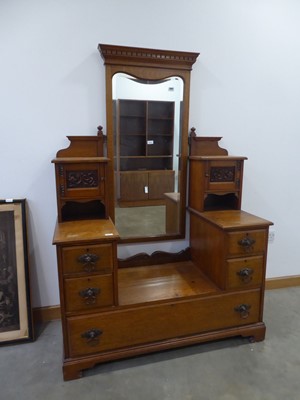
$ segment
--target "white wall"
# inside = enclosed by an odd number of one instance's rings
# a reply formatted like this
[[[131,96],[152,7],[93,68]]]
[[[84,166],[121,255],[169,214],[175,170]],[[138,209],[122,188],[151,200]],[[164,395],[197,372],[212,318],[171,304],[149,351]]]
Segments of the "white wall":
[[[62,0],[58,1],[20,0],[0,0],[0,55],[1,59],[0,88],[0,198],[27,197],[29,209],[29,228],[31,272],[33,285],[33,306],[55,305],[59,303],[56,266],[55,249],[51,244],[56,217],[56,204],[53,166],[50,162],[58,149],[67,146],[66,135],[93,135],[99,123],[105,126],[105,93],[104,66],[97,50],[98,43],[102,43],[201,52],[192,74],[190,126],[195,126],[199,135],[223,136],[222,144],[231,154],[248,156],[245,166],[243,208],[275,222],[275,241],[269,246],[268,277],[299,275],[298,229],[299,181],[300,68],[299,38],[300,34],[300,3],[296,0],[192,0],[185,2],[178,0],[153,0],[147,3],[136,0]],[[159,249],[176,251],[186,246],[186,240],[156,245],[122,247],[122,255]]]

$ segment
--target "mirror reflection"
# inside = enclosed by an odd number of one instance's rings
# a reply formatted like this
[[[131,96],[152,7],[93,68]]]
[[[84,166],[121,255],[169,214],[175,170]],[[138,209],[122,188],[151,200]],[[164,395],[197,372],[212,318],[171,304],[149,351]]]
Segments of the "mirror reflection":
[[[174,76],[160,81],[147,81],[122,73],[118,73],[113,76],[112,88],[114,119],[114,160],[115,182],[115,220],[116,226],[122,238],[180,234],[180,173],[181,119],[183,104],[183,92],[184,86],[182,78]]]

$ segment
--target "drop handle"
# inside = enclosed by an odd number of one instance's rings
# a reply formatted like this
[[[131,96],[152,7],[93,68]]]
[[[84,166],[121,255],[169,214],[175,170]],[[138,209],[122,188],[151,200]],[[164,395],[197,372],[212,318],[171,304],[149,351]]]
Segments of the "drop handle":
[[[86,344],[90,345],[91,346],[96,346],[98,343],[99,345],[100,337],[102,335],[103,331],[100,331],[102,330],[95,328],[93,328],[81,334],[81,337],[86,340]]]
[[[242,282],[247,283],[251,282],[253,277],[253,272],[254,272],[252,268],[248,267],[246,268],[244,268],[238,271],[237,274],[240,278]]]
[[[239,313],[241,318],[244,319],[248,318],[249,314],[250,314],[249,310],[251,309],[251,305],[245,304],[240,304],[234,308],[235,311]]]
[[[83,267],[86,272],[90,272],[94,270],[95,268],[96,263],[99,259],[99,256],[95,254],[87,252],[87,253],[84,254],[78,257],[77,261],[82,264],[83,264]]]
[[[97,297],[101,292],[101,289],[99,288],[87,288],[85,289],[80,291],[79,294],[83,299],[86,305],[90,305],[95,304]]]
[[[252,250],[253,246],[256,242],[256,240],[247,235],[245,237],[238,241],[238,244],[244,248],[246,252],[247,251]]]

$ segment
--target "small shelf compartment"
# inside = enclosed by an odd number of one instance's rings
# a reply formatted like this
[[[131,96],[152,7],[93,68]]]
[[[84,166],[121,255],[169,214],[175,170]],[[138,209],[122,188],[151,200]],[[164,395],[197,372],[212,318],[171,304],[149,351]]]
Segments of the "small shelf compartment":
[[[128,134],[141,134],[145,132],[146,126],[146,121],[144,117],[135,116],[121,116],[120,119],[120,131],[121,131],[123,135]]]
[[[89,219],[101,219],[106,218],[106,208],[104,204],[99,200],[92,200],[87,202],[71,201],[67,201],[62,205],[61,212],[61,217],[62,221],[67,221]]]
[[[174,102],[166,101],[148,101],[148,118],[151,119],[158,119],[156,120],[168,119],[172,120],[174,116]]]
[[[167,119],[149,119],[148,122],[148,135],[154,134],[167,135],[172,135],[173,123],[173,119],[169,118]]]
[[[120,139],[120,157],[141,156],[146,156],[146,142],[145,135],[123,135]]]
[[[119,100],[120,110],[120,116],[123,117],[141,117],[145,118],[146,112],[146,103],[145,101],[135,100],[121,100],[123,99]]]
[[[235,193],[221,194],[217,194],[209,193],[206,196],[205,200],[204,198],[204,211],[223,210],[234,210],[238,209],[239,199],[238,195]]]

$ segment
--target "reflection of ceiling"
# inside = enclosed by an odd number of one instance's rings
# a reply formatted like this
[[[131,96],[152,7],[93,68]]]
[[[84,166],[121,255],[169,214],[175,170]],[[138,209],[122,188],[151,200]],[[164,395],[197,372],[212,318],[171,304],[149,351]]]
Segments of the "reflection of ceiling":
[[[128,80],[129,79],[138,83],[143,84],[150,84],[154,85],[169,81],[171,81],[174,79],[172,78],[173,77],[160,80],[146,80],[133,77],[128,76]],[[127,76],[125,76],[121,78],[125,78]]]
[[[129,99],[152,100],[160,100],[180,102],[183,98],[183,80],[179,77],[175,76],[160,80],[147,80],[141,79],[122,73],[117,73],[113,78],[113,99]]]

